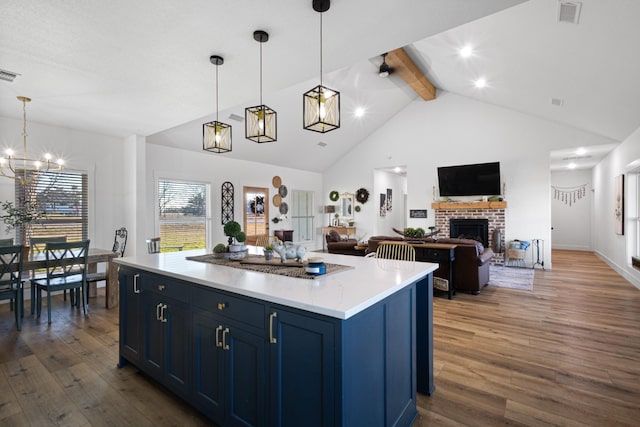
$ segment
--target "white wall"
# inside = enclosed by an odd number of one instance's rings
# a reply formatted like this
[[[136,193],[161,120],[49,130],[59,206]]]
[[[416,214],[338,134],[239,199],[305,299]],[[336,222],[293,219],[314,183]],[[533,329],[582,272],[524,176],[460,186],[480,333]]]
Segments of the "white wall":
[[[591,251],[592,187],[591,183],[593,171],[589,170],[557,171],[551,173],[551,213],[553,232],[552,230],[552,249],[559,249]],[[576,198],[571,197],[570,203],[554,197],[554,187],[561,191],[570,191],[585,186],[584,197]]]
[[[614,178],[623,173],[628,184],[628,174],[632,169],[636,170],[637,166],[628,166],[635,160],[640,158],[640,127],[593,169],[594,205],[594,212],[593,243],[595,252],[624,277],[640,289],[640,273],[630,265],[630,257],[635,246],[633,242],[636,224],[632,223],[637,215],[633,203],[640,194],[638,190],[631,185],[625,185],[625,235],[617,235],[614,231],[614,211],[615,195]]]
[[[194,152],[150,144],[146,144],[146,204],[148,208],[142,236],[142,243],[147,238],[159,234],[158,213],[155,205],[156,189],[156,182],[158,178],[174,179],[210,183],[211,187],[212,213],[212,232],[209,249],[216,244],[226,242],[221,221],[221,185],[228,180],[234,185],[234,199],[235,220],[242,224],[243,218],[243,203],[242,198],[243,186],[268,187],[270,204],[269,217],[279,216],[278,209],[270,202],[277,191],[272,185],[272,178],[276,175],[281,177],[283,185],[287,186],[289,195],[283,200],[289,202],[292,190],[314,191],[316,196],[315,205],[316,209],[316,242],[306,245],[308,249],[317,249],[322,247],[321,236],[321,228],[328,217],[322,212],[322,175],[318,173],[279,167],[260,163],[232,159],[219,154]],[[271,235],[275,229],[291,229],[290,212],[286,220],[277,224],[269,221]]]
[[[378,208],[378,212],[373,235],[396,235],[392,228],[403,229],[406,223],[405,210],[406,177],[397,174],[384,171],[376,170],[374,173],[374,190],[372,196],[372,201]],[[392,193],[392,207],[391,211],[387,211],[385,216],[381,217],[379,213],[380,199],[380,193],[387,195],[387,189],[391,189]],[[357,232],[358,235],[363,233]]]
[[[89,191],[89,235],[92,247],[111,249],[114,236],[114,230],[123,226],[131,228],[130,219],[127,214],[130,208],[123,194],[125,186],[125,177],[123,173],[123,153],[124,141],[117,138],[70,129],[28,122],[27,125],[29,157],[39,157],[46,152],[50,152],[65,159],[65,169],[70,170],[84,171],[88,173]],[[0,151],[12,147],[21,157],[23,152],[22,143],[22,120],[0,117]],[[0,176],[0,200],[14,200],[14,181]],[[2,226],[0,230],[3,237],[15,237],[14,232],[7,234]]]
[[[441,166],[500,161],[503,181],[506,185],[506,225],[505,240],[541,238],[545,240],[545,266],[551,266],[551,225],[549,153],[553,149],[614,143],[612,140],[549,121],[448,93],[439,93],[436,100],[428,102],[417,99],[341,159],[324,174],[325,202],[328,202],[328,191],[350,191],[362,187],[373,190],[373,169],[401,164],[407,165],[407,209],[429,209],[428,224],[434,225],[434,212],[431,208],[433,197],[433,186],[437,186],[436,167]],[[375,230],[377,205],[372,199],[356,218],[360,233],[370,233]],[[408,219],[407,227],[424,227],[424,220]]]

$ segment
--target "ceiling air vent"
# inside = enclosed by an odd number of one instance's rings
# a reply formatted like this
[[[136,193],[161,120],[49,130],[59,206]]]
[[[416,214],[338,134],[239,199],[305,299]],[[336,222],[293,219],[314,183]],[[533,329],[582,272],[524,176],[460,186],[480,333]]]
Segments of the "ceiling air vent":
[[[572,2],[560,0],[559,5],[559,10],[558,21],[568,23],[574,24],[578,24],[579,17],[582,3],[580,2]]]
[[[240,122],[244,121],[244,117],[241,116],[233,113],[231,115],[230,113],[229,119],[234,120]]]
[[[562,99],[558,98],[552,98],[551,100],[551,104],[555,106],[562,106],[564,102]]]
[[[317,145],[321,147],[323,147],[327,146],[327,143],[323,142],[318,142]]]
[[[9,82],[13,82],[14,80],[19,74],[6,70],[0,69],[0,80],[8,81]]]

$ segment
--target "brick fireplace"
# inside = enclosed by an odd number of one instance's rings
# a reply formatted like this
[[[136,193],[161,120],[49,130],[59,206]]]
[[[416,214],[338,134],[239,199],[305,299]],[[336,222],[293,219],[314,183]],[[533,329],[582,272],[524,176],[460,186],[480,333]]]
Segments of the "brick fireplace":
[[[457,203],[444,202],[442,203],[433,203],[431,208],[435,209],[435,225],[439,230],[437,238],[450,238],[450,219],[484,219],[488,220],[488,246],[494,249],[495,254],[490,263],[500,265],[504,265],[504,251],[505,243],[504,239],[505,227],[505,216],[506,202],[471,202],[467,203],[463,202]],[[496,251],[493,239],[494,230],[500,230],[501,241],[499,246],[503,249],[500,252]]]

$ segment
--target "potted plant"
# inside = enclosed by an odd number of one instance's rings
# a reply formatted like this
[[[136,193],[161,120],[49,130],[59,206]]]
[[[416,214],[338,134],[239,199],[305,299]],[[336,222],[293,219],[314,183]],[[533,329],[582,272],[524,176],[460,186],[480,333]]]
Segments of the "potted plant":
[[[4,215],[0,215],[0,217],[6,226],[6,232],[9,233],[17,227],[22,227],[22,231],[18,236],[17,243],[25,245],[27,248],[27,240],[31,234],[31,225],[40,221],[44,215],[44,212],[38,210],[36,204],[27,201],[23,203],[23,207],[17,207],[10,201],[4,201],[1,204]]]
[[[242,232],[240,224],[234,220],[227,222],[224,226],[224,233],[228,238],[228,252],[239,252],[245,250],[246,246],[243,244],[246,240],[246,234]]]
[[[264,246],[264,253],[265,259],[266,261],[270,261],[273,260],[274,256],[274,249],[272,245],[268,244],[269,245]]]

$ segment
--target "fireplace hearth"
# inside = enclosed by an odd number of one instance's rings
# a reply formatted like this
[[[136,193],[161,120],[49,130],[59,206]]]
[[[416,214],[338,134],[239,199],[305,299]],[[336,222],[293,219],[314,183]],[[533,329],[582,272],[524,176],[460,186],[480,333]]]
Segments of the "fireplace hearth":
[[[449,226],[450,230],[450,238],[460,238],[476,240],[482,243],[485,247],[489,247],[489,219],[471,219],[451,218]]]

